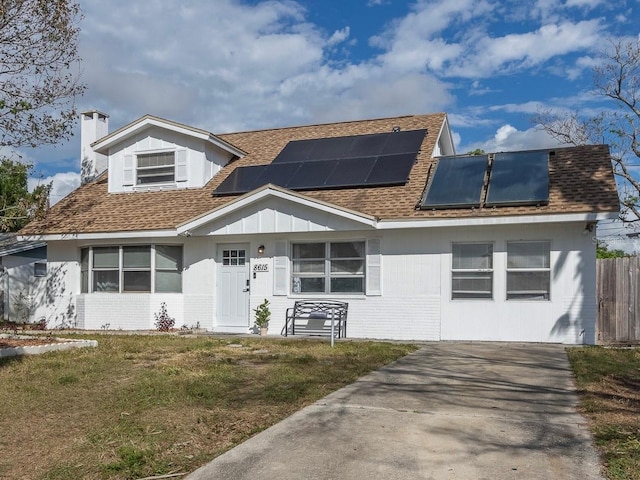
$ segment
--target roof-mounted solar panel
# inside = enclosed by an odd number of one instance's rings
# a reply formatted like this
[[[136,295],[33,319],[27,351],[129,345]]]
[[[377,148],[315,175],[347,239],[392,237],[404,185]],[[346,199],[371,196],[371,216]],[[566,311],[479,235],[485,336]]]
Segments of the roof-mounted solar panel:
[[[378,157],[370,173],[365,182],[365,186],[394,185],[398,185],[406,183],[416,158],[415,154],[409,153],[400,153],[402,154],[388,155]]]
[[[395,132],[315,139],[293,141],[289,142],[271,163],[301,162],[325,160],[351,159],[355,158],[406,153],[417,153],[426,134],[426,129]]]
[[[294,190],[300,190],[320,188],[325,188],[328,178],[335,169],[338,162],[337,160],[329,160],[325,161],[305,162],[299,162],[300,167],[287,183],[284,187]]]
[[[416,130],[352,136],[294,141],[288,143],[270,165],[237,167],[221,185],[214,191],[215,195],[245,193],[269,183],[295,190],[308,190],[337,188],[370,187],[404,184],[407,180],[427,131],[424,129]]]
[[[487,193],[486,206],[529,205],[546,204],[549,200],[549,150],[538,151],[495,153]]]
[[[388,134],[388,139],[382,148],[380,152],[381,155],[388,155],[406,153],[413,153],[418,151],[426,134],[426,129],[420,130],[412,130],[395,132]]]
[[[237,168],[216,188],[215,193],[219,195],[227,195],[245,193],[252,190],[254,185],[260,176],[265,172],[267,165],[261,165],[259,166],[249,166]]]
[[[469,156],[441,157],[438,161],[421,205],[425,209],[475,207],[480,206],[485,175],[488,165],[488,155],[483,155]]]
[[[360,186],[365,184],[368,177],[372,169],[376,162],[377,157],[361,157],[354,159],[347,159],[337,160],[337,164],[335,168],[328,177],[325,184],[327,188],[334,188]]]

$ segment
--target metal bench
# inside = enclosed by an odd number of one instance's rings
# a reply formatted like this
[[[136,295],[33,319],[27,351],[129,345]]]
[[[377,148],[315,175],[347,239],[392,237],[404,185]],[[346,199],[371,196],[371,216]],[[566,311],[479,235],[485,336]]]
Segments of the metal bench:
[[[326,336],[331,336],[333,322],[333,328],[334,338],[342,338],[346,337],[347,316],[348,304],[349,303],[329,300],[299,300],[294,303],[294,307],[286,309],[286,321],[282,333],[285,337],[289,335]]]

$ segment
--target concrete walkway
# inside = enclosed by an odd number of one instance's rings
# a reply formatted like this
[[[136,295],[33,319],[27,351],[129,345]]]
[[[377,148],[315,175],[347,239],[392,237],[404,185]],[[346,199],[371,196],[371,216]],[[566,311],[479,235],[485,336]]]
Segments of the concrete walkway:
[[[192,480],[239,479],[284,480],[319,479],[492,479],[601,479],[599,463],[583,418],[574,411],[577,399],[563,346],[443,342],[425,345],[421,350],[369,375],[302,410],[219,457],[186,478]]]

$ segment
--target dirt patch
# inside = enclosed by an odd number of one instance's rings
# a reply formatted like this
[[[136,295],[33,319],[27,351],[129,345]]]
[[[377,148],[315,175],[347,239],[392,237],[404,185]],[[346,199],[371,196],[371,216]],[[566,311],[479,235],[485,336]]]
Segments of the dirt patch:
[[[45,345],[57,343],[61,343],[57,339],[44,337],[40,338],[30,338],[12,337],[7,338],[0,338],[0,348],[8,348],[23,347]]]

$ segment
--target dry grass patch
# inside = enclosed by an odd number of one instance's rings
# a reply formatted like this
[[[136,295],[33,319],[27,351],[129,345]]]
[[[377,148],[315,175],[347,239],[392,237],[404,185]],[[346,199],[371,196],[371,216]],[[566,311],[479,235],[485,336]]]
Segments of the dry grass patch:
[[[611,479],[629,479],[640,480],[640,349],[618,349],[598,347],[568,349],[568,353],[581,397],[581,407],[583,414],[589,418],[592,431],[604,462],[607,476]]]
[[[175,472],[189,472],[249,437],[364,374],[415,350],[416,346],[373,342],[340,342],[332,350],[327,342],[244,338],[189,338],[173,336],[126,336],[100,336],[98,348],[54,352],[43,355],[0,360],[0,404],[2,408],[0,419],[0,478],[25,479],[131,479]]]

